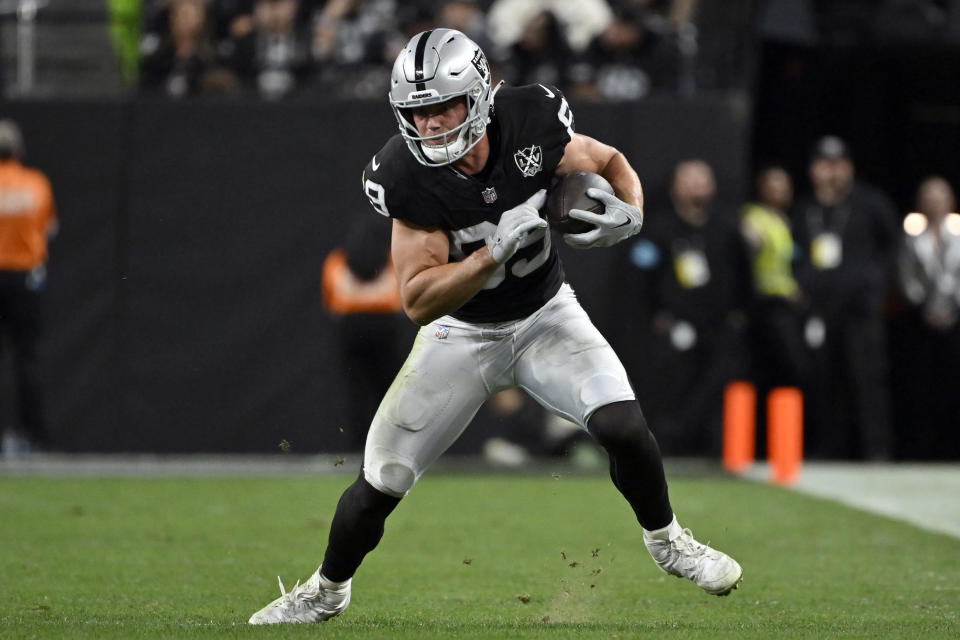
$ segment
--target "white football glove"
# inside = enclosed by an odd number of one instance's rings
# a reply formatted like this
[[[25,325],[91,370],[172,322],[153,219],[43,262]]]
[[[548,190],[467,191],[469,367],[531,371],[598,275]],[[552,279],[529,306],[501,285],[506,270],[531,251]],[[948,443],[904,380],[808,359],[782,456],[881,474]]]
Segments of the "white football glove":
[[[541,218],[538,211],[546,203],[546,189],[541,189],[523,203],[506,211],[502,214],[495,233],[486,238],[486,244],[492,257],[498,264],[502,264],[515,254],[517,250],[524,242],[529,232],[538,228],[547,228],[548,222]]]
[[[609,247],[639,232],[643,223],[643,213],[641,209],[622,201],[615,196],[599,189],[591,188],[586,191],[586,195],[602,202],[606,206],[603,215],[579,209],[570,209],[569,217],[596,225],[595,229],[580,234],[564,234],[564,239],[569,246],[578,249],[584,249],[598,247]]]

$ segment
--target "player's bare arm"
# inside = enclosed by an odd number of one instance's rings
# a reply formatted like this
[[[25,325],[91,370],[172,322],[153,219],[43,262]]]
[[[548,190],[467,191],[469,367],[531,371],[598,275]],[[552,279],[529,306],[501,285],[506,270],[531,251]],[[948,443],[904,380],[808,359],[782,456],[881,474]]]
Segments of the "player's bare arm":
[[[556,173],[562,176],[578,171],[587,171],[599,174],[605,178],[614,188],[615,193],[619,199],[642,210],[643,206],[643,195],[642,186],[638,176],[627,160],[624,154],[613,147],[588,136],[577,133],[566,146]]]
[[[476,294],[499,266],[486,247],[472,253],[460,262],[449,263],[449,239],[444,231],[421,227],[395,218],[393,224],[391,252],[400,287],[401,298],[405,312],[412,321],[422,326],[459,308]]]

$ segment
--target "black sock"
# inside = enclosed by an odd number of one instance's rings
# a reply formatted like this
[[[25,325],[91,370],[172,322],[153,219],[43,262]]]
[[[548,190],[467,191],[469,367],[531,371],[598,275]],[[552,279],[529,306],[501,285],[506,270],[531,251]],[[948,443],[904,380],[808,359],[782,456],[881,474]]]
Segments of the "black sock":
[[[638,402],[629,401],[614,403],[600,408],[590,417],[588,429],[610,456],[610,475],[616,488],[622,493],[634,511],[639,522],[644,529],[653,530],[667,526],[673,518],[660,451],[655,438],[648,428]]]
[[[322,572],[325,577],[336,582],[341,582],[352,578],[366,554],[377,546],[383,534],[385,521],[401,499],[384,494],[367,483],[361,471],[360,477],[344,492],[339,501],[330,530],[327,547],[322,566]]]

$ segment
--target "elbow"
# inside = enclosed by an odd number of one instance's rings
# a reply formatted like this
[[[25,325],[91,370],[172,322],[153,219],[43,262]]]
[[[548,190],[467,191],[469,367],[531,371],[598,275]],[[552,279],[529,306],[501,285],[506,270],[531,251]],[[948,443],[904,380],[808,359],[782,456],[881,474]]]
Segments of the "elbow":
[[[434,318],[414,308],[404,306],[404,311],[408,318],[418,326],[425,326],[431,322]]]
[[[415,300],[411,301],[403,300],[403,309],[408,318],[418,326],[425,326],[440,316],[434,313],[420,305]]]

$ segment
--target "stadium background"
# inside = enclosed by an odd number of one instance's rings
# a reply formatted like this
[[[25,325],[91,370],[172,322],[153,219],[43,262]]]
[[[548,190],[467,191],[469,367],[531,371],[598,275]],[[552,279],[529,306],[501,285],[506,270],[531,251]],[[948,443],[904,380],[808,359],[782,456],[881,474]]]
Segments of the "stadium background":
[[[359,190],[359,169],[395,127],[385,101],[346,101],[315,95],[277,103],[245,98],[168,101],[88,82],[75,61],[73,75],[55,70],[63,48],[51,44],[57,35],[103,28],[107,15],[100,2],[54,3],[39,14],[37,83],[31,94],[18,95],[15,86],[14,24],[7,18],[3,33],[6,93],[1,111],[21,123],[27,142],[27,163],[47,171],[54,185],[63,227],[51,258],[46,383],[55,448],[66,451],[276,452],[279,439],[295,442],[299,451],[339,451],[343,389],[352,374],[331,367],[331,328],[318,294],[322,257],[342,239],[346,219],[373,215]],[[822,3],[747,2],[704,4],[701,13],[700,78],[713,78],[692,95],[657,94],[640,101],[614,104],[573,103],[579,131],[616,143],[638,168],[653,208],[663,199],[670,170],[677,160],[695,156],[708,160],[717,172],[721,200],[734,207],[746,197],[754,167],[775,159],[803,177],[810,142],[823,132],[844,135],[854,150],[860,176],[884,187],[906,214],[918,179],[934,171],[960,183],[960,95],[960,13],[956,2],[927,3],[943,8],[948,21],[938,35],[873,32],[859,41],[825,19]],[[565,253],[568,276],[602,331],[614,324],[616,275],[602,251],[586,255]],[[909,398],[896,398],[900,428],[909,428]],[[796,21],[797,7],[809,5],[819,21],[805,25]],[[876,3],[836,3],[868,13]],[[615,347],[630,349],[618,335]]]

